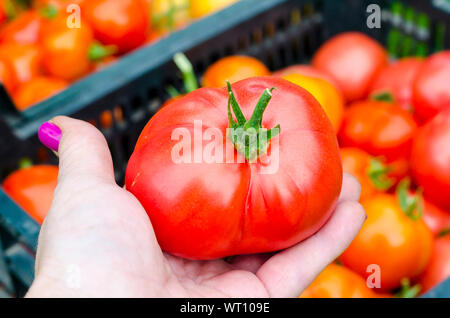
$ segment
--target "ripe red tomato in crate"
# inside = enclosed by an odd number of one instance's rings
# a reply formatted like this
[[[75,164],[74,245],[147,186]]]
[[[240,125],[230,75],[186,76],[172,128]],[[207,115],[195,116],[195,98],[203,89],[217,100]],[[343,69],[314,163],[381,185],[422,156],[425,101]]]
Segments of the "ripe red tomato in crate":
[[[388,64],[388,56],[386,50],[374,40],[363,33],[352,32],[342,33],[330,39],[322,45],[313,57],[312,64],[315,68],[328,74],[337,82],[348,102],[364,99],[368,96],[371,84],[380,71]]]
[[[450,51],[446,51],[437,53],[429,57],[419,71],[414,82],[413,89],[413,101],[415,110],[419,118],[425,122],[431,119],[441,111],[446,109],[450,109],[450,90],[449,86],[450,80]]]
[[[388,95],[384,97],[390,99],[402,108],[411,113],[415,113],[412,100],[413,96],[413,83],[420,69],[424,62],[424,60],[420,58],[411,57],[401,59],[389,65],[380,72],[374,81],[371,88],[371,95],[375,97],[382,95]]]
[[[191,259],[214,259],[232,255],[276,251],[293,245],[315,233],[329,218],[335,207],[340,191],[342,180],[342,169],[335,135],[332,126],[318,102],[302,88],[285,80],[272,77],[258,77],[241,81],[233,85],[232,89],[241,108],[232,107],[239,124],[230,122],[227,112],[229,95],[225,89],[205,88],[197,90],[175,101],[161,109],[150,121],[142,132],[127,168],[126,179],[126,188],[137,197],[148,213],[162,249],[175,255]],[[224,158],[218,162],[194,162],[178,163],[172,159],[173,150],[178,142],[170,137],[177,126],[185,128],[185,133],[202,135],[210,127],[221,133],[219,149],[223,149]],[[243,125],[246,119],[250,118],[261,95],[264,102],[270,101],[264,114],[259,110],[251,121],[251,126],[260,124],[267,129],[281,125],[280,133],[267,143],[259,144],[263,151],[255,162],[254,144],[248,147],[237,139],[234,143],[227,138],[226,129],[230,126]],[[276,153],[279,159],[276,169],[270,171],[265,159],[270,158],[276,162]],[[202,120],[203,127],[195,127],[194,120]],[[221,147],[232,149],[231,154]],[[270,93],[268,89],[277,88]]]
[[[414,178],[418,185],[423,188],[424,196],[432,202],[446,210],[450,210],[450,109],[440,113],[426,125],[420,128],[414,140],[414,144],[411,157],[411,165]]]

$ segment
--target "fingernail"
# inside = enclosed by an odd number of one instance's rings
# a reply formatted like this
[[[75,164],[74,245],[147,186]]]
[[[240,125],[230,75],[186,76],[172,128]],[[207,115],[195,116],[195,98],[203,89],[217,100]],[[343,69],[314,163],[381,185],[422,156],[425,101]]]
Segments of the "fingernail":
[[[62,135],[60,128],[54,124],[49,122],[44,122],[39,129],[38,133],[38,137],[42,144],[48,148],[52,150],[57,152],[59,147],[59,143]]]

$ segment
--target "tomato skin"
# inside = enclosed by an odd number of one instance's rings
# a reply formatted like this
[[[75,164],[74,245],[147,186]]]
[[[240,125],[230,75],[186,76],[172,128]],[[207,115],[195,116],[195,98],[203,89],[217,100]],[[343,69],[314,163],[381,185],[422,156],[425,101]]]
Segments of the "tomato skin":
[[[13,100],[15,105],[18,110],[22,111],[32,106],[37,103],[42,101],[52,96],[65,89],[69,84],[69,83],[63,80],[56,78],[40,76],[33,79],[19,87],[13,95]]]
[[[319,70],[329,74],[337,81],[347,101],[350,102],[366,98],[369,93],[370,85],[378,74],[388,63],[388,55],[384,48],[374,40],[364,34],[356,32],[348,32],[337,35],[326,42],[313,56],[312,65]]]
[[[231,84],[247,78],[258,76],[263,76],[270,75],[270,72],[264,64],[255,58],[248,56],[233,55],[223,58],[212,64],[205,72],[202,79],[202,87],[215,87],[220,88],[226,86],[226,80],[230,81]]]
[[[450,82],[450,51],[446,51],[437,53],[429,57],[419,71],[413,85],[413,101],[415,110],[419,118],[425,122],[429,120],[442,110],[450,108],[450,91],[448,83]]]
[[[403,278],[415,278],[423,272],[431,256],[433,240],[433,235],[422,219],[414,221],[407,216],[400,207],[395,196],[388,194],[378,194],[361,202],[368,217],[360,232],[340,258],[343,264],[366,278],[371,274],[366,272],[368,264],[376,264],[380,266],[381,274],[381,290],[388,290],[399,287]]]
[[[84,3],[83,10],[88,23],[92,26],[96,39],[100,40],[103,44],[110,45],[115,45],[118,49],[120,53],[126,53],[138,47],[146,42],[150,23],[148,4],[141,0],[89,0]]]
[[[40,33],[45,20],[39,13],[33,10],[31,10],[21,14],[18,18],[10,22],[1,30],[0,35],[0,43],[6,43],[29,44],[37,44],[39,40]]]
[[[450,277],[450,235],[447,234],[442,237],[440,237],[435,240],[433,251],[430,261],[426,269],[419,279],[419,283],[422,287],[421,293],[425,293],[437,285],[445,280]]]
[[[189,10],[190,6],[190,0],[174,0],[170,1],[164,0],[148,0],[153,19],[153,24],[152,22],[153,29],[157,30],[162,33],[169,32],[181,28],[185,26],[189,23],[191,19]],[[170,10],[175,10],[170,18]]]
[[[420,128],[414,141],[411,158],[411,166],[414,179],[423,189],[425,197],[433,203],[446,210],[450,210],[450,116],[450,110],[442,112],[427,124]]]
[[[193,18],[199,18],[215,12],[225,8],[238,1],[239,0],[190,0],[190,13]]]
[[[126,189],[136,196],[148,213],[162,249],[172,254],[189,259],[216,259],[231,255],[267,252],[279,250],[295,244],[316,232],[328,219],[335,208],[342,182],[342,171],[336,139],[331,125],[317,101],[303,89],[287,81],[273,77],[256,77],[233,84],[233,91],[245,117],[249,118],[263,91],[270,87],[277,87],[262,119],[263,127],[281,126],[278,145],[272,143],[269,150],[273,153],[279,152],[279,166],[272,174],[260,174],[262,167],[261,162],[223,163],[175,163],[172,159],[172,148],[179,142],[171,139],[174,127],[184,127],[192,134],[200,134],[209,127],[220,129],[226,147],[233,147],[226,137],[228,94],[225,88],[202,88],[176,100],[160,110],[150,121],[143,130],[128,165],[126,175]],[[203,130],[193,128],[193,120],[202,120]],[[223,161],[230,160],[228,155]]]
[[[343,147],[356,147],[364,150],[374,156],[382,156],[386,158],[386,162],[390,163],[401,160],[408,161],[410,155],[413,139],[417,129],[417,125],[411,114],[395,105],[383,102],[375,101],[366,101],[353,103],[346,111],[339,135],[340,145]]]
[[[31,167],[18,170],[9,175],[3,182],[2,186],[7,194],[14,200],[34,219],[41,225],[50,208],[53,198],[53,193],[57,185],[58,167],[45,165],[37,165]]]
[[[20,85],[28,81],[37,76],[39,76],[43,73],[41,64],[42,62],[42,51],[38,46],[34,45],[8,44],[0,45],[0,58],[8,61],[11,66],[13,70],[14,76],[18,85]]]
[[[450,228],[450,212],[443,210],[431,203],[424,199],[424,211],[423,218],[425,222],[435,236],[439,234],[442,230]]]
[[[414,111],[412,99],[413,97],[413,83],[417,74],[424,63],[424,60],[420,58],[410,57],[401,59],[389,65],[380,72],[374,81],[371,88],[371,95],[376,95],[382,93],[390,93],[394,99],[396,104],[397,104],[402,108],[410,112]]]
[[[61,16],[51,20],[46,24],[42,32],[42,38],[41,43],[43,54],[43,66],[48,74],[68,81],[73,81],[87,74],[90,70],[92,65],[89,59],[89,49],[94,40],[92,31],[87,23],[81,23],[81,28],[67,28],[66,16]]]
[[[344,99],[340,91],[329,82],[323,79],[295,74],[287,74],[283,78],[305,89],[313,95],[321,105],[329,118],[337,134],[341,125],[344,111]]]
[[[364,278],[345,267],[332,263],[326,268],[300,296],[300,298],[378,298],[379,296],[372,290],[368,287]]]
[[[8,60],[1,58],[0,59],[0,82],[9,93],[11,93],[14,89],[16,85],[16,80],[14,74],[13,69]]]

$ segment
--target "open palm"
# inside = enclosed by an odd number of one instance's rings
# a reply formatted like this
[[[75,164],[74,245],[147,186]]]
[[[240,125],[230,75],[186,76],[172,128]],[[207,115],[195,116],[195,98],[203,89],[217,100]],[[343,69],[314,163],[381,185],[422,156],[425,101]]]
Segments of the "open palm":
[[[296,297],[312,282],[315,277],[347,247],[358,232],[365,219],[365,212],[358,203],[360,186],[350,175],[345,175],[340,201],[333,216],[318,233],[297,245],[278,253],[259,255],[236,256],[230,260],[198,261],[185,260],[162,252],[155,237],[151,223],[145,211],[135,197],[115,183],[111,157],[104,136],[90,124],[65,117],[58,117],[52,120],[63,132],[59,147],[60,169],[57,187],[51,209],[41,229],[36,260],[36,278],[27,295],[31,297],[230,297]]]

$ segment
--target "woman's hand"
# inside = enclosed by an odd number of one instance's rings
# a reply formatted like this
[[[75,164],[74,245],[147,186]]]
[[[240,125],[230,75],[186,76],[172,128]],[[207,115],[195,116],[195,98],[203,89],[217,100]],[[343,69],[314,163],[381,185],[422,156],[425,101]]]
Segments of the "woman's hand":
[[[115,183],[111,156],[103,135],[91,125],[85,122],[64,117],[56,117],[52,121],[62,132],[58,150],[60,162],[58,182],[52,206],[41,229],[37,251],[35,280],[28,293],[27,297],[297,297],[325,267],[342,253],[359,231],[366,217],[364,210],[359,203],[360,187],[357,181],[349,175],[345,175],[339,203],[332,217],[319,232],[306,240],[286,250],[273,254],[238,256],[227,262],[223,260],[205,261],[190,261],[166,254],[160,249],[147,214],[135,197]]]

